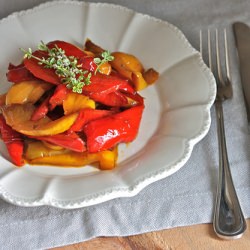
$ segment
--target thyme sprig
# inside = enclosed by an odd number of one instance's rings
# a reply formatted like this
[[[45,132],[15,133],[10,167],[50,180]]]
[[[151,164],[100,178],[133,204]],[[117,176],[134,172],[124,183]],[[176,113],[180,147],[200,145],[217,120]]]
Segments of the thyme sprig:
[[[69,56],[65,55],[65,51],[57,46],[50,49],[45,43],[41,41],[42,42],[38,45],[38,49],[42,51],[47,52],[48,56],[47,58],[41,58],[34,56],[31,47],[27,50],[20,48],[24,53],[24,58],[28,59],[33,58],[37,60],[39,64],[44,66],[46,68],[54,69],[56,74],[61,78],[62,83],[66,84],[66,87],[77,93],[82,93],[83,86],[91,84],[91,79],[92,73],[86,70],[82,70],[81,65],[79,65],[77,59],[73,56]]]
[[[110,51],[106,50],[108,51],[101,52],[103,53],[101,55],[102,59],[98,57],[96,58],[94,58],[94,62],[97,66],[96,70],[95,71],[95,75],[98,72],[101,66],[102,65],[107,62],[112,61],[114,60],[114,56],[112,56]]]

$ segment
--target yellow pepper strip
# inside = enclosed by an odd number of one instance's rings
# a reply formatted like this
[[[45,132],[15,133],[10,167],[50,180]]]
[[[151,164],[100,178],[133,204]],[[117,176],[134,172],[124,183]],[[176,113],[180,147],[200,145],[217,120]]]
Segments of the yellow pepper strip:
[[[118,151],[117,148],[111,150],[107,150],[96,153],[92,153],[84,152],[83,153],[73,152],[69,150],[56,150],[46,147],[42,142],[38,141],[34,141],[29,143],[28,141],[24,157],[26,161],[31,164],[37,164],[58,166],[69,167],[81,167],[99,162],[99,168],[102,170],[110,170],[114,168],[116,163]]]
[[[48,117],[43,118],[37,121],[31,121],[30,118],[34,110],[34,106],[31,104],[27,104],[21,105],[17,104],[4,107],[2,110],[4,116],[7,124],[17,131],[25,135],[36,136],[47,136],[62,133],[69,129],[73,124],[78,117],[78,113],[73,113],[69,115],[64,116],[56,120],[51,121]]]
[[[99,68],[100,69],[98,69],[101,74],[109,75],[111,73],[112,69],[111,64],[108,62],[104,62],[106,63],[101,64]]]
[[[63,147],[49,142],[43,141],[42,142],[46,147],[51,149],[59,151],[57,150],[63,150],[64,148]]]
[[[47,117],[43,118],[37,121],[30,121],[32,115],[35,109],[35,105],[28,103],[22,105],[20,104],[14,104],[2,107],[2,112],[6,121],[7,124],[13,128],[16,126],[20,126],[27,127],[29,123],[31,127],[35,127],[45,123],[47,123],[51,120]]]
[[[118,154],[118,150],[116,146],[113,150],[108,150],[102,151],[98,153],[99,159],[99,168],[102,170],[110,170],[114,168],[116,164]]]
[[[66,98],[63,102],[63,104],[64,114],[66,115],[77,112],[78,111],[85,108],[90,108],[95,109],[95,102],[87,96],[80,94],[71,92],[69,93],[68,93]]]
[[[98,162],[98,155],[96,154],[90,154],[86,152],[82,153],[72,152],[68,153],[59,154],[51,156],[46,156],[29,160],[27,161],[31,164],[40,164],[45,165],[43,164],[49,165],[65,167],[82,167],[93,163]]]
[[[6,96],[6,99],[5,104],[8,105],[13,104],[34,103],[39,100],[42,95],[48,90],[52,88],[53,86],[52,84],[42,81],[34,80],[36,81],[25,81],[13,84],[9,90]]]
[[[142,65],[140,61],[133,55],[121,52],[115,52],[111,55],[114,56],[114,60],[110,62],[111,66],[116,70],[123,76],[131,80],[132,80],[132,72],[143,72],[144,70]]]
[[[136,91],[139,91],[147,87],[148,85],[147,83],[143,77],[141,72],[133,72],[132,75],[132,81],[134,85]]]
[[[68,115],[47,123],[39,125],[36,127],[32,126],[32,121],[29,121],[25,127],[24,124],[17,124],[17,125],[12,127],[12,128],[21,133],[25,135],[36,136],[46,136],[53,135],[65,132],[67,130],[71,127],[77,118],[78,114],[79,113],[75,113]]]
[[[116,154],[113,153],[113,151],[101,151],[103,152],[94,153],[82,152],[84,153],[70,152],[60,154],[56,154],[52,156],[46,156],[28,160],[28,163],[33,164],[51,165],[55,166],[68,167],[82,167],[99,162],[99,168],[102,170],[110,170],[114,168],[115,166],[116,158]]]
[[[46,146],[45,145],[43,142],[39,141],[29,141],[27,142],[26,143],[26,148],[24,156],[27,161],[29,161],[37,158],[54,156],[54,155],[58,154],[61,155],[61,154],[70,152],[69,150],[65,149],[59,150],[50,148]]]

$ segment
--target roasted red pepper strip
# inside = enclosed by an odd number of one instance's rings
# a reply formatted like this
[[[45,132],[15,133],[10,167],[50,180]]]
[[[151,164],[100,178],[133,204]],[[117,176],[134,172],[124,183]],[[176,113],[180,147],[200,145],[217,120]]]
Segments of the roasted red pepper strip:
[[[31,120],[34,121],[41,120],[39,119],[44,118],[49,111],[49,106],[50,96],[48,96],[34,111],[31,117]]]
[[[71,150],[77,152],[82,152],[86,151],[85,143],[77,134],[72,132],[73,133],[68,133],[53,135],[49,136],[33,137],[34,138],[38,140],[45,141]]]
[[[49,42],[47,45],[50,49],[56,46],[57,46],[65,51],[66,56],[73,56],[78,59],[78,64],[81,65],[82,68],[92,72],[96,70],[97,66],[94,62],[94,57],[92,57],[88,55],[82,50],[78,47],[70,43],[64,42],[66,41],[54,40],[56,41]]]
[[[63,41],[59,40],[55,40],[48,43],[47,44],[48,48],[52,49],[53,48],[56,46],[60,48],[65,51],[66,56],[73,56],[77,58],[79,58],[86,57],[87,55],[85,52],[78,47],[70,43]]]
[[[8,70],[16,69],[24,67],[24,64],[23,63],[16,65],[15,65],[11,63],[9,63],[8,68]]]
[[[70,90],[65,86],[67,85],[61,84],[57,86],[54,92],[49,101],[50,106],[50,110],[53,110],[57,105],[61,105],[66,98],[68,93],[70,93],[68,92],[72,90]]]
[[[8,70],[9,70],[6,75],[7,76],[7,80],[10,82],[16,83],[24,81],[28,81],[38,79],[28,71],[24,65],[25,64],[22,64],[15,66],[13,64],[9,64]]]
[[[72,44],[62,41],[53,41],[49,43],[46,45],[50,48],[57,46],[65,51],[66,56],[75,56],[78,61],[78,63],[83,69],[91,71],[95,71],[96,67],[97,67],[93,60],[94,58],[87,55],[84,51],[77,47]],[[60,77],[57,76],[54,69],[46,68],[45,69],[44,65],[40,65],[36,59],[32,58],[27,58],[25,59],[24,60],[24,64],[27,69],[35,76],[38,78],[56,85],[62,83]],[[35,56],[42,59],[43,58],[47,59],[48,55],[45,51],[36,50],[33,54]]]
[[[118,91],[114,92],[112,92],[106,95],[105,94],[93,93],[89,94],[90,98],[107,106],[114,107],[123,107],[128,106],[128,100],[125,95]]]
[[[59,77],[56,74],[54,69],[46,68],[45,69],[44,65],[40,65],[36,59],[32,58],[29,59],[27,58],[24,59],[24,64],[27,69],[35,76],[38,78],[50,83],[55,84],[57,85],[61,83],[61,81]],[[48,57],[47,53],[38,50],[34,52],[33,51],[33,55],[39,58],[44,58]]]
[[[90,97],[97,102],[99,102],[107,106],[114,107],[126,107],[131,106],[142,105],[144,102],[143,98],[137,93],[133,94],[129,93],[123,93],[119,91],[114,91],[116,92],[112,92],[106,95],[105,94],[93,93],[89,94]]]
[[[108,106],[125,106],[129,103],[125,95],[119,91],[126,92],[129,96],[133,96],[135,92],[132,86],[125,80],[116,76],[110,76],[98,74],[91,77],[91,84],[83,87],[83,94],[88,96],[95,101],[96,101]],[[70,90],[63,84],[59,84],[56,88],[49,102],[50,104],[50,110],[53,110],[57,105],[61,105],[63,101],[66,98],[67,94]]]
[[[128,99],[128,101],[129,105],[133,106],[140,105],[144,105],[144,99],[141,95],[136,92],[135,94],[127,93],[125,93],[125,95]]]
[[[104,104],[104,105],[117,107],[118,106],[125,106],[129,103],[125,95],[121,92],[133,94],[135,93],[135,91],[132,86],[128,83],[128,81],[118,76],[114,76],[101,74],[96,74],[98,75],[92,75],[91,80],[91,84],[83,87],[82,91],[83,93],[84,94],[88,96],[95,101]]]
[[[72,131],[78,132],[83,130],[84,125],[93,120],[95,120],[113,114],[113,111],[107,110],[99,110],[87,108],[79,111],[79,114],[77,119],[74,124],[73,124],[69,130],[69,132],[74,132]]]
[[[0,115],[0,130],[3,142],[4,142],[6,146],[10,157],[12,162],[16,165],[18,166],[22,166],[24,164],[23,157],[22,158],[23,153],[24,145],[20,134],[12,129],[11,127],[7,125],[3,116],[4,115]]]
[[[95,72],[95,71],[97,67],[97,66],[94,62],[94,57],[88,56],[79,58],[78,59],[79,66],[80,64],[83,70],[87,70],[91,72]]]
[[[87,148],[90,153],[96,152],[109,149],[122,142],[130,142],[134,140],[138,132],[144,106],[140,105],[141,106],[136,106],[122,112],[106,117],[96,120],[92,121],[85,125],[83,130],[86,136],[87,140]]]
[[[97,75],[92,75],[91,80],[91,84],[83,87],[82,91],[87,94],[98,93],[101,95],[109,94],[109,93],[117,91],[122,91],[130,93],[135,93],[135,91],[133,87],[128,83],[128,81],[123,78],[121,78],[117,76],[100,74],[95,74]]]

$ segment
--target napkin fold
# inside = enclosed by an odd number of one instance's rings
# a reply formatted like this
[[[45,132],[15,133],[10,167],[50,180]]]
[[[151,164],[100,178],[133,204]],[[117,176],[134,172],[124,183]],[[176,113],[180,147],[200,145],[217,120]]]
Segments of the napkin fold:
[[[43,249],[70,244],[83,241],[100,236],[124,236],[175,227],[211,222],[218,175],[218,152],[215,114],[213,106],[211,110],[212,118],[211,127],[206,137],[196,145],[189,160],[178,172],[143,189],[138,195],[128,198],[119,198],[96,205],[80,209],[66,210],[45,206],[31,208],[14,206],[0,199],[0,246],[4,246],[4,249]],[[236,4],[235,0],[188,0],[137,0],[131,1],[127,0],[105,1],[105,2],[119,4],[135,10],[167,21],[180,28],[194,47],[199,48],[199,30],[228,28],[228,35],[234,96],[232,100],[226,102],[224,106],[225,126],[230,164],[234,182],[245,217],[250,218],[250,170],[249,166],[250,160],[250,140],[239,72],[231,25],[235,21],[242,21],[250,24],[250,2],[246,0],[238,0]],[[0,5],[0,19],[13,12],[29,8],[46,1],[32,0],[17,1],[13,0],[1,0]]]

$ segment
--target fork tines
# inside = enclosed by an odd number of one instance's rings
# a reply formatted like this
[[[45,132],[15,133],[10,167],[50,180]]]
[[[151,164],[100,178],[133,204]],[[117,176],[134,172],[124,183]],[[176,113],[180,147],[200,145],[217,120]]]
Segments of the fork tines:
[[[208,30],[206,36],[204,36],[202,31],[200,31],[200,52],[203,58],[208,58],[208,65],[211,70],[216,78],[218,87],[230,85],[230,90],[231,88],[231,80],[229,60],[228,44],[227,35],[226,29],[224,29],[223,34],[220,38],[218,30],[216,28],[214,32],[210,32],[210,30]],[[230,91],[226,91],[228,95],[223,97],[230,98],[232,94],[232,93],[231,89]],[[224,45],[224,49],[220,48],[223,46],[219,46],[220,43]],[[203,39],[206,37],[208,39]],[[205,47],[207,47],[206,51]]]
[[[215,29],[214,35],[212,38],[212,35],[209,29],[208,29],[207,33],[207,37],[208,65],[212,71],[221,81],[222,79],[222,71],[226,72],[226,76],[230,79],[230,74],[229,57],[228,48],[227,33],[225,28],[223,32],[224,38],[224,53],[223,55],[220,51],[219,42],[218,29]],[[205,57],[203,49],[203,45],[205,44],[205,41],[203,41],[204,36],[202,31],[200,29],[200,51],[202,56]],[[212,54],[215,53],[216,62],[212,61]],[[224,57],[225,64],[220,63],[222,62],[221,58]],[[212,47],[212,41],[215,41],[214,46],[215,48]],[[214,65],[216,65],[216,74],[215,74],[215,70]],[[224,70],[221,68],[224,67]]]

